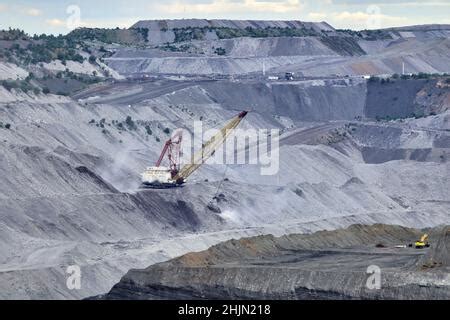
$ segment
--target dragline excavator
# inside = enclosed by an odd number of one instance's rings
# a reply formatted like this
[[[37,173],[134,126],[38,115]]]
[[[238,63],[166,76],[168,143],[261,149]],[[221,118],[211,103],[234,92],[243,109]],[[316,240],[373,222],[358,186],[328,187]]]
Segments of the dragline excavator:
[[[175,132],[170,139],[166,142],[159,158],[155,165],[146,169],[142,174],[142,187],[147,188],[167,188],[180,186],[185,183],[188,177],[192,174],[215,153],[218,147],[222,145],[233,131],[240,123],[247,114],[247,111],[243,111],[232,119],[214,136],[202,145],[202,148],[193,155],[189,163],[180,168],[182,134],[181,130]],[[166,156],[169,163],[168,167],[161,165]]]

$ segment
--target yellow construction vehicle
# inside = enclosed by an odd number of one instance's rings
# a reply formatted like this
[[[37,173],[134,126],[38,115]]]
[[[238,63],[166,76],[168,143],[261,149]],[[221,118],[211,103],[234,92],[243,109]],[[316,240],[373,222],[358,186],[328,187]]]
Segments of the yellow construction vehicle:
[[[427,247],[431,246],[430,245],[428,241],[429,236],[427,235],[429,234],[424,234],[419,240],[415,242],[415,248],[417,249],[421,249]]]

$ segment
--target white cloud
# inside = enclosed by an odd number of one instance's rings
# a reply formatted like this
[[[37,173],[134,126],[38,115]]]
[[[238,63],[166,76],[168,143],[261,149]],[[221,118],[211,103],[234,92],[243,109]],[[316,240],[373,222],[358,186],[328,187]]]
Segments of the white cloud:
[[[45,23],[53,27],[57,27],[66,26],[66,22],[63,20],[55,18],[56,19],[48,19],[44,22],[47,22]]]
[[[24,10],[24,13],[30,16],[38,16],[42,15],[42,11],[40,9],[34,8],[28,8]]]
[[[347,28],[362,29],[380,28],[389,27],[400,26],[408,24],[408,18],[404,17],[395,16],[391,16],[379,13],[369,13],[360,11],[354,12],[342,11],[344,12],[336,12],[329,15],[329,22],[334,26],[339,28],[343,27]]]
[[[327,18],[327,14],[325,13],[314,12],[310,12],[309,14],[308,12],[308,19],[309,19],[313,21],[322,21],[326,19]]]
[[[206,15],[211,14],[249,13],[255,12],[262,13],[292,13],[293,10],[297,10],[301,8],[300,0],[267,0],[263,1],[259,0],[243,0],[238,2],[231,0],[213,0],[211,3],[205,3],[187,4],[181,1],[177,1],[170,3],[156,5],[159,12],[170,14],[181,14],[185,13]]]
[[[124,28],[128,28],[130,27],[138,21],[143,19],[139,18],[124,18],[122,19],[109,19],[111,20],[104,19],[86,20],[81,20],[80,23],[80,27],[93,28],[117,28],[115,27]]]
[[[97,19],[93,20],[89,19],[81,20],[76,27],[93,28],[117,28],[115,27],[124,28],[128,28],[141,19],[137,18],[126,18],[124,19],[113,19],[107,20]],[[54,18],[55,19],[49,19],[45,20],[46,24],[52,27],[62,27],[67,28],[67,21],[65,20]]]
[[[376,2],[376,4],[382,4],[384,7],[385,5],[392,6],[405,6],[414,7],[429,6],[433,7],[440,6],[450,6],[450,1],[446,0],[423,0],[419,1],[384,1]]]

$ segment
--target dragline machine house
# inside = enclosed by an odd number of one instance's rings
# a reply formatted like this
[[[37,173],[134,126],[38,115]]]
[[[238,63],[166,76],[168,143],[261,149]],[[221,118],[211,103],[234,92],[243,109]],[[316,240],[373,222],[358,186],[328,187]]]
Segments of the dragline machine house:
[[[247,115],[248,111],[242,111],[225,125],[218,133],[202,145],[202,148],[194,154],[189,163],[180,168],[182,134],[182,130],[177,130],[170,139],[166,142],[159,158],[155,165],[146,169],[142,174],[142,187],[174,187],[179,186],[185,183],[187,178],[193,173],[214,154],[218,147],[222,145],[235,128],[239,125],[243,118]],[[168,167],[161,165],[166,156],[169,163]]]

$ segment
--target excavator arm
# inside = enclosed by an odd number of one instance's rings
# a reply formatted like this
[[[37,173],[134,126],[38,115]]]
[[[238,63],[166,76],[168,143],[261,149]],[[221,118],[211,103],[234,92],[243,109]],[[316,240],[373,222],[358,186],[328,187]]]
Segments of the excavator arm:
[[[214,136],[205,143],[202,146],[201,150],[194,154],[191,159],[190,163],[183,166],[176,176],[173,179],[179,183],[182,183],[194,172],[214,154],[218,147],[222,145],[235,128],[239,125],[242,120],[248,113],[247,111],[244,111],[234,118],[228,123]]]
[[[421,248],[428,247],[431,245],[428,242],[428,238],[429,238],[428,234],[424,234],[419,240],[415,242],[415,247],[419,249]]]

